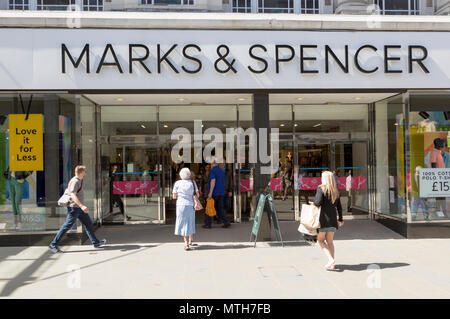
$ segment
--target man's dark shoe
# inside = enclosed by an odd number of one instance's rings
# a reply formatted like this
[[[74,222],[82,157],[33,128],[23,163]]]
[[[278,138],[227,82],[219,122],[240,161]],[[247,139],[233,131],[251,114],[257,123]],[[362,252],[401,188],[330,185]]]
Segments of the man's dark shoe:
[[[63,253],[63,251],[59,249],[59,247],[55,245],[49,245],[49,249],[54,253]]]
[[[223,228],[227,228],[231,226],[231,224],[229,223],[225,224],[221,227]]]
[[[211,229],[211,226],[209,225],[202,225],[202,228],[209,229]]]
[[[105,245],[106,243],[106,239],[104,239],[98,242],[98,243],[94,245],[95,248],[99,248]]]

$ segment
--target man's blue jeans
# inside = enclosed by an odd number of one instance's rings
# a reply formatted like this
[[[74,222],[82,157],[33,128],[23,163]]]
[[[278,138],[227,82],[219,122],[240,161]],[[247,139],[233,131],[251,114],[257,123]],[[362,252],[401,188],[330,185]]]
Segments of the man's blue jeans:
[[[99,243],[99,241],[95,235],[93,225],[90,216],[82,211],[81,208],[75,207],[68,207],[68,211],[65,223],[61,227],[59,231],[51,243],[51,245],[57,246],[60,241],[67,231],[71,229],[76,220],[79,219],[81,223],[85,226],[86,232],[92,244],[95,245]]]
[[[229,221],[226,215],[225,204],[225,196],[221,195],[222,196],[213,196],[215,209],[216,210],[216,214],[218,221],[221,221],[224,225],[229,224]],[[210,216],[206,215],[205,221],[205,225],[207,226],[211,226],[212,221]]]

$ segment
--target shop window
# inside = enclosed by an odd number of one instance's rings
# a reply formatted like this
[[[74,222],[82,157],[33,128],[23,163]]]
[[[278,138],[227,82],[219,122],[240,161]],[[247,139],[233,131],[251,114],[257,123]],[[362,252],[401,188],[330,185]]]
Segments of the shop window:
[[[258,3],[258,12],[263,13],[293,13],[294,7],[293,2],[295,1],[291,0],[259,0]]]
[[[301,0],[300,5],[301,3],[300,13],[307,14],[318,14],[319,12],[319,0]]]
[[[375,0],[374,3],[379,9],[380,14],[389,15],[420,15],[420,0]]]
[[[75,0],[37,0],[37,10],[52,10],[65,11],[67,10],[69,6],[75,6]]]
[[[251,0],[233,0],[232,3],[232,12],[249,13],[251,12]]]
[[[29,156],[24,155],[27,150],[13,147],[11,155],[9,142],[12,134],[16,134],[15,139],[20,138],[28,132],[21,130],[17,134],[15,128],[19,127],[23,121],[12,115],[24,114],[20,97],[16,94],[0,94],[0,232],[33,232],[57,230],[65,220],[66,208],[60,207],[56,204],[74,173],[74,169],[77,164],[85,165],[87,169],[86,179],[83,184],[84,196],[84,204],[90,208],[91,217],[95,218],[94,202],[95,178],[95,138],[93,105],[88,101],[76,96],[67,94],[55,95],[23,94],[22,99],[25,112],[30,104],[29,114],[33,115],[33,127],[42,129],[42,134],[29,142],[24,140],[24,145],[32,143]],[[43,163],[38,170],[31,156],[43,154]],[[12,169],[18,162],[21,166],[19,171]],[[43,143],[39,144],[39,138]]]
[[[29,4],[29,0],[9,0],[9,10],[28,10],[30,9]]]
[[[404,159],[404,121],[402,96],[400,95],[375,103],[375,147],[376,151],[375,158],[376,178],[376,212],[382,214],[388,215],[395,218],[406,220],[405,172]]]
[[[86,11],[103,11],[103,0],[83,0],[83,10]]]
[[[141,4],[146,5],[186,5],[184,6],[190,5],[194,5],[194,0],[141,0]]]
[[[450,104],[450,95],[417,95],[411,94],[410,102],[411,104],[409,116],[410,144],[410,159],[409,182],[406,189],[410,192],[411,221],[425,221],[450,220]]]

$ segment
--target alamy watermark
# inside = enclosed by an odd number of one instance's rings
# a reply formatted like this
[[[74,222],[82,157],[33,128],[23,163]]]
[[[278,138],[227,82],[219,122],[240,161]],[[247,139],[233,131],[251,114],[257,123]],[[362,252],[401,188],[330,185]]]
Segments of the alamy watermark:
[[[245,130],[241,127],[235,128],[227,128],[225,135],[219,128],[213,127],[207,128],[203,133],[201,120],[194,120],[194,130],[193,134],[189,129],[180,127],[173,130],[171,135],[171,139],[177,142],[171,150],[171,158],[174,163],[191,163],[193,157],[193,163],[212,162],[220,163],[225,157],[227,163],[251,163],[249,164],[261,163],[261,174],[272,174],[273,170],[278,168],[279,152],[279,128],[272,128],[269,135],[268,128],[261,128],[258,130],[252,127]],[[246,151],[246,138],[248,138],[248,151]],[[203,148],[203,142],[208,142]],[[270,145],[270,154],[267,146]],[[224,144],[226,145],[224,154]]]
[[[81,287],[81,269],[79,265],[77,264],[69,264],[67,268],[67,272],[69,272],[66,283],[68,288],[71,289],[80,289]]]
[[[381,269],[379,265],[375,264],[372,264],[368,265],[366,270],[369,274],[366,281],[367,287],[371,289],[376,288],[381,288]]]

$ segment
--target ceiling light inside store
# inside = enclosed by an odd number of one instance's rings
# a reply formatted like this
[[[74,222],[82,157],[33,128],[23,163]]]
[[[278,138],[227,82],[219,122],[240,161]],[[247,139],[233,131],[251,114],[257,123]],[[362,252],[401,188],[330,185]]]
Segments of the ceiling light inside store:
[[[356,97],[353,99],[358,100],[362,99],[360,98],[362,97]]]
[[[163,125],[164,128],[168,128],[168,125]]]
[[[284,124],[280,124],[281,128],[282,127],[286,126]]]
[[[186,101],[186,99],[184,98],[177,98],[177,100],[181,102]]]
[[[238,101],[245,101],[248,99],[246,98],[238,98]]]
[[[116,98],[116,101],[121,102],[125,100],[122,98]]]
[[[299,125],[296,123],[293,125],[296,127]]]
[[[303,97],[298,97],[297,99],[298,101],[302,101],[303,99]]]
[[[317,127],[318,127],[322,125],[322,123],[319,123],[313,126],[314,128]]]
[[[141,125],[141,126],[144,130],[146,128],[145,125]]]

